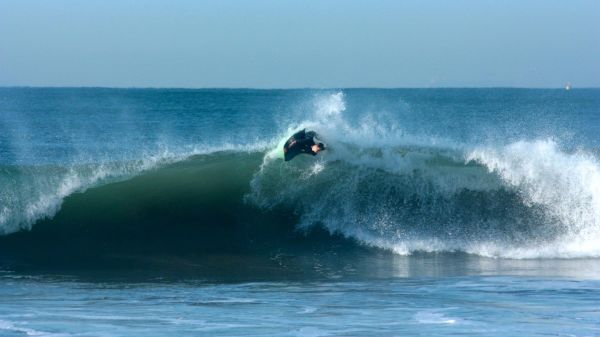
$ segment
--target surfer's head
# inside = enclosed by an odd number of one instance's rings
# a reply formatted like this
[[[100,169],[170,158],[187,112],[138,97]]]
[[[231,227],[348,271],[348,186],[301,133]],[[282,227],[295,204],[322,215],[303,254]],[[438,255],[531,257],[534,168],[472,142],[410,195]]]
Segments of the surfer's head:
[[[317,143],[319,144],[312,145],[312,147],[311,148],[314,153],[317,153],[323,150],[325,150],[325,145],[322,143]]]

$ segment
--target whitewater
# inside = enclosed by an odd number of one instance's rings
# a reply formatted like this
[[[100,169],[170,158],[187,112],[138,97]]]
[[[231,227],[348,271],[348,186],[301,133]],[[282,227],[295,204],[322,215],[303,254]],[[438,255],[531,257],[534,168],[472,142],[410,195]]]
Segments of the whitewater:
[[[480,336],[594,336],[600,334],[600,150],[600,91],[596,89],[335,89],[311,90],[45,88],[0,88],[0,336],[9,336],[391,336],[471,335]],[[280,159],[280,144],[302,127],[317,132],[328,148],[317,156],[300,155],[288,163]]]

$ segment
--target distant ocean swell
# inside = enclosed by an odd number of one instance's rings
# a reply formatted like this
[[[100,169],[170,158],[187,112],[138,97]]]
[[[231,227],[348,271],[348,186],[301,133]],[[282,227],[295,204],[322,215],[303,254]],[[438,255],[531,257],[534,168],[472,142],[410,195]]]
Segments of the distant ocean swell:
[[[211,249],[217,250],[229,240],[223,237],[237,231],[246,235],[258,227],[275,241],[282,227],[289,226],[301,231],[317,227],[345,236],[367,246],[391,250],[399,254],[458,251],[486,256],[514,258],[571,258],[600,256],[600,162],[596,154],[586,150],[566,151],[553,139],[536,139],[496,145],[458,144],[438,138],[411,134],[402,129],[401,122],[368,115],[357,123],[348,123],[344,117],[345,104],[343,92],[323,97],[311,118],[284,128],[274,140],[255,144],[226,144],[215,147],[195,147],[181,151],[166,151],[137,161],[81,164],[68,166],[0,166],[0,180],[3,190],[0,199],[0,231],[5,235],[37,227],[42,222],[45,231],[89,226],[93,236],[109,238],[117,223],[119,231],[156,232],[163,226],[186,224],[181,230],[200,227],[207,222],[220,225],[204,227],[197,241],[210,246],[210,236],[219,237]],[[284,137],[299,128],[315,129],[327,143],[329,150],[316,157],[301,157],[286,163],[278,159],[275,146]],[[194,247],[193,235],[182,246]],[[148,245],[160,245],[156,241],[148,240]]]

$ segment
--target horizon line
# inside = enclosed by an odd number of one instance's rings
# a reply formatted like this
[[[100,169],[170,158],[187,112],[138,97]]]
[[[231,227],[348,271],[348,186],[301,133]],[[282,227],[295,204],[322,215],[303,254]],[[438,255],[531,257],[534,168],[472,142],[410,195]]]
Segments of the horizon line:
[[[600,86],[571,87],[567,89],[564,87],[531,87],[509,86],[441,86],[437,87],[433,86],[416,86],[412,87],[408,86],[389,87],[365,86],[339,87],[278,87],[224,87],[189,87],[167,86],[163,87],[151,86],[89,86],[85,85],[81,86],[47,86],[25,85],[0,85],[1,89],[122,89],[145,90],[157,90],[161,89],[178,90],[266,90],[357,90],[386,90],[409,89],[519,89],[542,90],[567,90],[590,89],[600,89]]]

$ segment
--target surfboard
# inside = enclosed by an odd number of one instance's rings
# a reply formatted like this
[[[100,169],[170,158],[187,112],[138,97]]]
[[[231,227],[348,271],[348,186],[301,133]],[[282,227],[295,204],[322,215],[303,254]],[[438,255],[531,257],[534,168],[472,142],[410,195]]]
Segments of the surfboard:
[[[285,137],[281,139],[278,143],[277,147],[276,147],[275,151],[277,158],[283,159],[285,158],[284,147],[285,144],[290,137],[291,136],[285,136]]]
[[[283,149],[285,144],[289,138],[289,137],[286,136],[278,142],[276,147],[269,151],[267,155],[267,158],[276,159],[280,159],[284,160],[285,158],[284,152]]]

